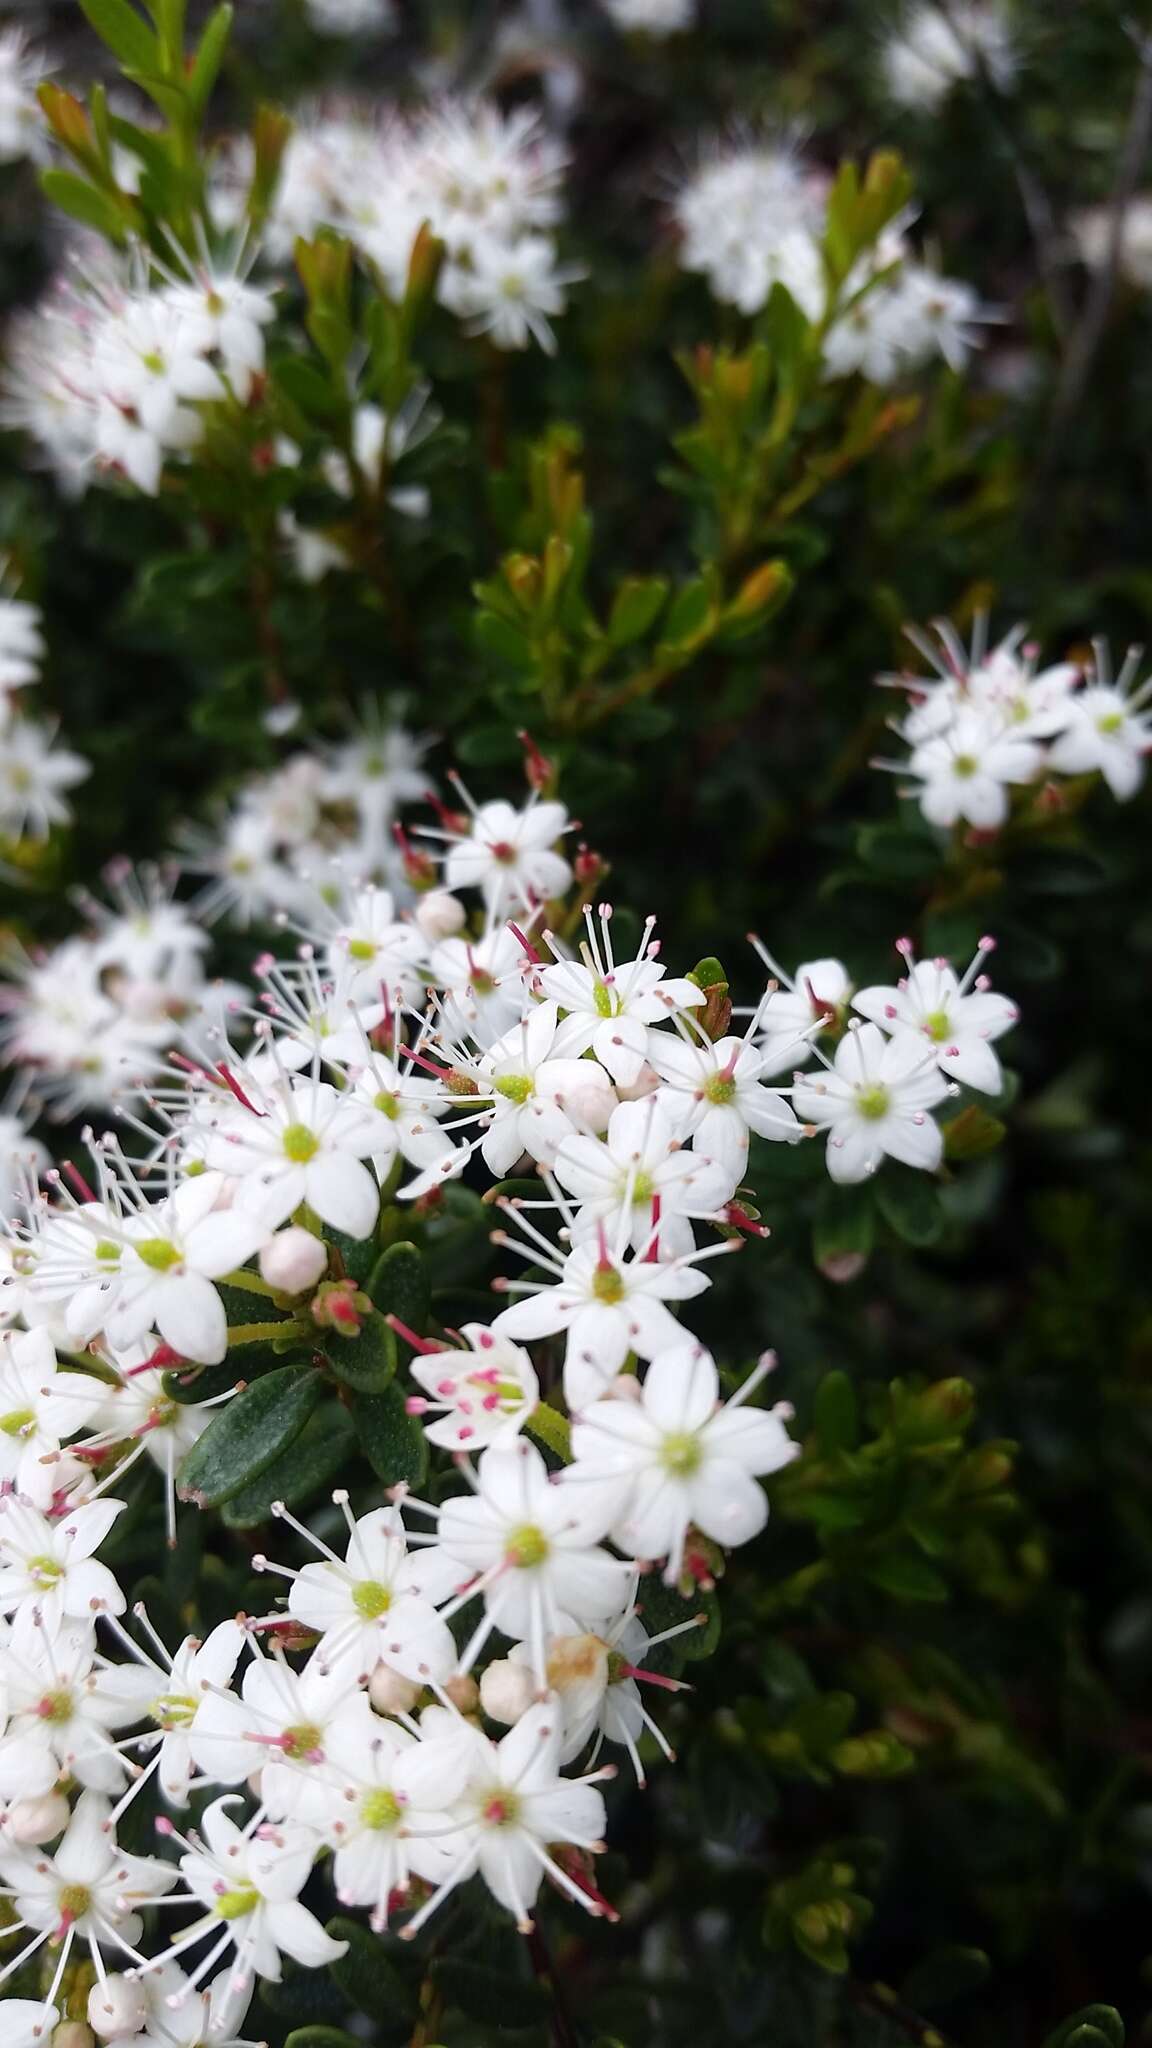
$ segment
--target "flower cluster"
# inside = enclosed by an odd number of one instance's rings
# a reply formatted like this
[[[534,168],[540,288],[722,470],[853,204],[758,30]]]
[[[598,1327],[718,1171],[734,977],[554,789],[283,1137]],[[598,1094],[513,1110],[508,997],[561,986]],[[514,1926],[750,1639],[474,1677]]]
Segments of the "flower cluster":
[[[1144,778],[1144,759],[1152,744],[1152,715],[1144,708],[1152,694],[1152,678],[1138,684],[1142,650],[1132,649],[1114,678],[1107,646],[1098,640],[1090,663],[1062,662],[1040,669],[1038,649],[1026,640],[1026,629],[1019,626],[989,650],[984,621],[979,622],[968,650],[948,623],[936,626],[936,640],[915,631],[909,636],[936,673],[932,675],[882,675],[880,684],[907,693],[910,708],[893,728],[911,749],[905,761],[875,763],[908,779],[908,789],[931,824],[995,831],[1007,822],[1012,787],[1051,786],[1054,777],[1101,775],[1117,801],[1132,798]]]
[[[1000,92],[1010,87],[1017,65],[1009,24],[999,0],[950,0],[943,7],[930,0],[913,6],[885,47],[882,59],[887,92],[896,103],[915,110],[934,110],[958,84],[983,76]]]
[[[716,298],[751,316],[764,309],[774,285],[784,287],[810,322],[829,322],[823,343],[826,374],[834,378],[859,373],[874,383],[887,386],[939,356],[959,369],[975,341],[974,328],[987,316],[970,286],[938,274],[914,256],[902,225],[887,229],[876,248],[858,262],[831,304],[821,248],[828,192],[827,178],[807,167],[790,151],[760,143],[721,151],[706,159],[678,195],[675,211],[683,267],[704,274]]]
[[[26,432],[39,444],[65,491],[80,492],[95,471],[127,477],[141,492],[156,495],[165,463],[198,449],[205,431],[205,407],[213,402],[246,403],[264,363],[264,330],[275,313],[271,294],[245,281],[234,265],[202,262],[183,276],[159,273],[141,258],[126,269],[105,263],[58,280],[40,306],[15,320],[9,342],[3,409],[4,423]]]
[[[392,298],[402,298],[418,233],[425,223],[447,251],[438,284],[439,300],[472,333],[485,335],[500,349],[522,349],[534,340],[549,351],[555,346],[550,320],[565,311],[566,287],[580,274],[559,262],[554,232],[561,215],[564,154],[530,109],[505,114],[489,102],[447,100],[417,115],[322,114],[303,120],[289,141],[272,209],[263,236],[265,253],[274,264],[289,261],[296,239],[329,227],[346,236]],[[238,207],[247,182],[248,156],[242,146],[232,153],[215,200],[218,215]]]
[[[37,97],[37,90],[48,68],[42,58],[30,48],[20,30],[9,28],[0,35],[0,164],[11,164],[26,158],[40,162],[47,155],[46,138]]]
[[[88,763],[78,755],[56,744],[56,726],[27,716],[23,711],[22,692],[39,681],[44,648],[41,613],[35,605],[0,592],[0,839],[13,848],[24,838],[45,839],[54,826],[66,824],[72,815],[65,794],[88,774]]]

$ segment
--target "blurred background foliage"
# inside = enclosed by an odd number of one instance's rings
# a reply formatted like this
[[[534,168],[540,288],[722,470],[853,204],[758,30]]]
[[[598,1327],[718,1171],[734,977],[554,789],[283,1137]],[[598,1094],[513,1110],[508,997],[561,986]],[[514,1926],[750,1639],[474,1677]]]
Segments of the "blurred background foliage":
[[[1120,646],[1149,630],[1152,296],[1117,278],[1081,389],[1066,368],[1095,285],[1068,253],[1067,215],[1113,190],[1152,12],[1103,0],[1021,0],[1013,15],[1021,69],[1010,94],[973,84],[921,119],[891,108],[876,59],[895,14],[865,0],[701,0],[698,31],[665,44],[621,41],[593,6],[400,3],[400,34],[359,48],[315,37],[292,0],[242,0],[211,121],[226,132],[262,101],[482,86],[510,104],[566,92],[572,162],[566,253],[585,266],[555,357],[486,358],[434,313],[420,345],[445,422],[410,467],[431,492],[431,519],[389,535],[388,583],[349,573],[306,588],[273,560],[255,587],[246,535],[175,503],[99,491],[67,504],[9,448],[0,476],[0,545],[48,616],[47,697],[96,769],[72,836],[7,913],[19,931],[58,936],[72,919],[65,888],[117,853],[152,856],[212,799],[285,751],[260,720],[270,687],[300,700],[307,733],[332,736],[370,698],[436,736],[432,774],[455,762],[488,795],[520,788],[519,725],[557,760],[560,790],[614,870],[607,893],[659,918],[671,959],[716,955],[741,997],[757,988],[750,928],[785,962],[839,953],[859,983],[888,979],[897,934],[963,958],[983,929],[998,935],[997,982],[1022,1003],[1008,1141],[929,1186],[891,1166],[865,1191],[831,1190],[812,1151],[752,1163],[770,1241],[728,1267],[697,1325],[735,1369],[772,1342],[810,1454],[776,1483],[769,1530],[728,1567],[719,1647],[663,1719],[680,1760],[616,1795],[605,1889],[627,1892],[617,1929],[546,1913],[544,1964],[502,1927],[445,1922],[424,1979],[397,1944],[344,1989],[291,1980],[258,2017],[269,2038],[335,2048],[351,1997],[379,2041],[617,2045],[772,2042],[774,2048],[1114,2048],[1152,2033],[1152,1340],[1148,992],[1152,929],[1146,800],[1121,809],[1100,789],[1040,835],[942,851],[867,763],[884,730],[874,673],[901,665],[906,620],[1026,619],[1054,658],[1103,630]],[[707,137],[748,127],[797,136],[820,165],[895,147],[909,164],[924,238],[1002,314],[965,379],[941,369],[795,509],[772,488],[743,536],[724,529],[731,488],[686,464],[705,345],[746,351],[752,330],[675,268],[666,198]],[[684,652],[657,686],[582,730],[571,709],[584,628],[574,599],[553,680],[495,629],[509,551],[538,555],[580,515],[574,477],[592,524],[584,597],[603,622],[623,578],[689,582],[719,560],[727,603],[767,561],[786,565],[748,634],[700,632],[708,601],[681,619]],[[33,297],[45,272],[44,218],[32,171],[0,172],[0,296],[9,310]],[[78,6],[6,8],[54,50],[62,83],[86,84],[102,61]],[[235,1604],[192,1519],[169,1592]],[[798,423],[798,459],[831,431],[815,395]],[[253,940],[231,940],[220,958],[242,969]]]

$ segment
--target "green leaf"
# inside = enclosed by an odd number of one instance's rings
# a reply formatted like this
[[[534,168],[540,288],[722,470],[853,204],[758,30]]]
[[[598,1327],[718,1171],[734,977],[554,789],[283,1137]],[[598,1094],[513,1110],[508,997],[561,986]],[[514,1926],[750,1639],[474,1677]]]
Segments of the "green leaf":
[[[233,1387],[241,1377],[250,1378],[251,1353],[244,1358],[242,1373],[235,1360],[225,1359],[220,1365],[192,1370],[166,1371],[163,1377],[164,1396],[180,1405],[193,1405],[209,1400]],[[263,1347],[252,1347],[253,1352]]]
[[[381,1391],[394,1377],[397,1369],[398,1351],[396,1336],[377,1310],[365,1317],[358,1336],[344,1337],[334,1333],[325,1354],[337,1379],[347,1386],[361,1392]]]
[[[885,823],[862,827],[857,836],[856,849],[860,860],[875,873],[900,880],[929,880],[938,872],[941,864],[941,852],[936,842],[917,830],[894,824]]]
[[[630,577],[621,582],[614,598],[607,626],[608,637],[615,647],[624,647],[645,636],[654,624],[667,598],[669,587],[666,580],[658,577],[644,578]]]
[[[366,1290],[381,1313],[394,1315],[417,1334],[422,1335],[426,1327],[429,1307],[429,1280],[425,1259],[414,1243],[403,1241],[389,1247],[380,1257],[368,1280]]]
[[[991,1968],[988,1956],[979,1949],[960,1946],[943,1946],[934,1950],[912,1969],[899,1987],[902,2002],[915,2010],[932,2012],[979,1988],[987,1981]]]
[[[674,599],[663,627],[662,644],[677,649],[689,649],[705,639],[716,623],[717,614],[711,581],[700,577],[683,586]]]
[[[203,114],[218,75],[231,30],[234,14],[233,6],[227,4],[219,5],[209,19],[197,51],[188,87],[190,99],[197,119]]]
[[[868,1562],[864,1575],[871,1584],[899,1599],[913,1602],[944,1603],[950,1595],[947,1581],[925,1560],[910,1553],[893,1555]]]
[[[542,1986],[530,1979],[515,1979],[505,1970],[491,1968],[462,1959],[446,1959],[434,1964],[432,1973],[435,1984],[445,1999],[473,2018],[494,2027],[527,2026],[543,2019],[549,2011],[550,2001]]]
[[[828,1183],[818,1196],[813,1224],[813,1255],[817,1265],[826,1277],[839,1283],[846,1283],[858,1277],[872,1249],[875,1233],[875,1211],[873,1183],[850,1187]]]
[[[195,1500],[199,1507],[217,1506],[258,1477],[300,1434],[320,1398],[323,1382],[312,1366],[290,1365],[268,1372],[217,1414],[183,1461],[178,1478],[181,1498]]]
[[[356,1450],[355,1429],[351,1416],[340,1404],[330,1401],[310,1417],[303,1430],[258,1476],[229,1496],[220,1509],[223,1523],[230,1528],[243,1529],[260,1526],[269,1520],[272,1503],[281,1499],[291,1506],[315,1496],[332,1483]]]
[[[854,1386],[848,1374],[840,1369],[826,1374],[817,1391],[814,1424],[820,1450],[826,1456],[855,1449],[859,1436],[858,1403]]]
[[[161,63],[161,54],[157,39],[141,17],[127,0],[79,0],[82,11],[97,34],[128,71],[139,74],[149,74],[157,71]]]
[[[997,1149],[1006,1135],[1006,1126],[1001,1120],[991,1115],[978,1104],[971,1104],[942,1126],[945,1157],[949,1160],[967,1160],[981,1157]]]
[[[326,1930],[329,1936],[348,1945],[345,1956],[329,1965],[330,1974],[347,1999],[376,2024],[406,2040],[417,2018],[417,2001],[410,1986],[389,1958],[383,1940],[371,1933],[360,1923],[338,1916],[328,1922]]]
[[[295,2030],[287,2036],[285,2048],[363,2048],[363,2044],[341,2029],[329,2025],[313,2024]]]
[[[877,1208],[884,1220],[900,1239],[915,1246],[929,1246],[939,1239],[943,1226],[936,1185],[929,1174],[888,1162],[871,1185]]]
[[[417,1420],[406,1413],[404,1389],[396,1380],[379,1392],[352,1392],[350,1405],[360,1448],[385,1486],[389,1487],[404,1483],[417,1486],[423,1479],[427,1457],[426,1440]]]
[[[1124,2048],[1126,2037],[1125,2027],[1118,2011],[1114,2008],[1101,2005],[1091,2005],[1082,2009],[1065,2021],[1046,2040],[1043,2048]]]
[[[40,180],[41,187],[48,200],[65,213],[108,238],[118,242],[123,240],[126,226],[124,215],[115,202],[74,172],[56,168],[43,171]]]

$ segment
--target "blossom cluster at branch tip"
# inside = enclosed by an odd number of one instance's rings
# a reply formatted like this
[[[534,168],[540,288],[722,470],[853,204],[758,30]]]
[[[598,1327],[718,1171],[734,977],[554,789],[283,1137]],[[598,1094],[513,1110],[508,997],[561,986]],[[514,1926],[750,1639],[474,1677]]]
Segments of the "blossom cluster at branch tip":
[[[1152,677],[1139,682],[1143,650],[1132,647],[1115,675],[1106,642],[1096,640],[1091,663],[1063,662],[1040,668],[1038,650],[1021,625],[989,649],[985,621],[979,620],[968,650],[948,621],[936,623],[933,637],[909,628],[910,639],[935,672],[929,677],[910,673],[881,675],[880,685],[907,694],[908,710],[891,727],[909,747],[907,759],[874,763],[902,777],[928,822],[941,827],[964,825],[980,831],[996,831],[1008,821],[1012,790],[1044,785],[1058,791],[1060,778],[1100,775],[1117,801],[1129,800],[1143,782],[1146,757],[1152,745]]]

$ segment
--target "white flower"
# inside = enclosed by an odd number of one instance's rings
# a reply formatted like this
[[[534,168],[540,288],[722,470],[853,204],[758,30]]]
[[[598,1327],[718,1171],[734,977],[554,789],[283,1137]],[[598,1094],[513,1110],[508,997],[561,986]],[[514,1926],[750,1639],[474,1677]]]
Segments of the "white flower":
[[[852,984],[845,966],[837,959],[823,958],[798,964],[793,978],[786,974],[758,938],[751,937],[751,943],[774,980],[755,1012],[754,1035],[764,1062],[761,1072],[765,1079],[793,1069],[811,1055],[811,1044],[819,1029],[832,1024],[851,998]]]
[[[0,1338],[0,1484],[9,1485],[38,1507],[47,1508],[55,1490],[52,1459],[63,1440],[81,1430],[108,1392],[104,1383],[86,1374],[59,1371],[54,1347],[46,1331],[35,1329],[24,1332],[5,1332]]]
[[[1096,668],[1086,687],[1067,699],[1063,709],[1062,726],[1051,745],[1048,764],[1059,772],[1076,775],[1099,771],[1117,801],[1130,800],[1144,779],[1145,757],[1152,748],[1152,714],[1143,708],[1152,694],[1152,677],[1134,688],[1142,650],[1131,649],[1114,683],[1107,649],[1103,642],[1096,642]]]
[[[617,1488],[619,1505],[611,1523],[612,1540],[637,1560],[667,1558],[666,1583],[674,1584],[681,1574],[686,1539],[690,1526],[727,1548],[745,1543],[758,1533],[768,1517],[767,1498],[755,1478],[780,1468],[799,1453],[783,1426],[790,1409],[767,1411],[742,1405],[774,1361],[769,1355],[732,1400],[720,1406],[718,1373],[712,1358],[699,1346],[684,1341],[657,1356],[649,1365],[638,1402],[604,1401],[593,1404],[572,1426],[572,1449],[577,1483],[599,1479]]]
[[[720,154],[704,162],[680,192],[675,210],[684,267],[705,273],[715,297],[751,315],[763,308],[775,283],[783,284],[807,317],[816,319],[823,310],[827,292],[816,237],[822,227],[824,180],[807,173],[788,151],[753,145]]]
[[[41,2002],[19,1999],[5,1999],[3,2003],[6,2048],[40,2048],[46,2036],[51,2034],[59,2018],[58,2008]]]
[[[699,1151],[685,1149],[668,1112],[655,1096],[623,1104],[613,1111],[605,1140],[578,1135],[566,1138],[557,1150],[554,1173],[579,1206],[572,1234],[575,1243],[596,1237],[600,1225],[611,1242],[626,1242],[638,1253],[655,1243],[662,1259],[693,1250],[692,1218],[712,1218],[722,1211],[734,1192],[729,1172]]]
[[[239,1208],[218,1206],[224,1185],[222,1174],[209,1172],[183,1182],[164,1202],[129,1219],[123,1226],[123,1248],[113,1305],[106,1321],[109,1338],[115,1347],[133,1344],[154,1328],[180,1357],[204,1364],[218,1364],[226,1355],[228,1342],[226,1314],[215,1283],[244,1263],[265,1243],[269,1228],[256,1216]]]
[[[293,1670],[279,1653],[255,1658],[244,1671],[241,1700],[214,1694],[207,1699],[198,1719],[193,1749],[197,1756],[216,1750],[213,1773],[219,1780],[236,1782],[258,1770],[262,1807],[274,1819],[320,1825],[330,1813],[333,1799],[333,1780],[326,1755],[329,1737],[356,1696],[360,1675],[347,1661],[338,1668],[314,1655],[300,1670]]]
[[[53,1522],[15,1495],[0,1496],[0,1612],[9,1614],[38,1609],[48,1633],[55,1634],[67,1619],[83,1620],[90,1625],[99,1612],[123,1613],[125,1600],[110,1570],[92,1557],[126,1503],[105,1498],[71,1510]]]
[[[947,7],[928,2],[914,6],[884,51],[884,69],[889,93],[896,102],[914,109],[932,110],[959,83],[986,72],[1001,91],[1011,84],[1016,62],[1008,22],[998,0],[949,0]]]
[[[251,1996],[251,1986],[237,1989],[229,1972],[218,1975],[206,1990],[197,1988],[175,1963],[163,1961],[140,1979],[136,1987],[144,1998],[145,2016],[141,2031],[115,2038],[111,2048],[264,2048],[264,2044],[239,2038],[235,2030],[242,2024]],[[99,1997],[100,1986],[94,1987],[92,2003]]]
[[[332,1879],[341,1905],[371,1908],[371,1925],[377,1933],[387,1927],[393,1904],[407,1892],[413,1874],[436,1886],[453,1873],[460,1854],[454,1843],[457,1804],[467,1781],[469,1744],[459,1738],[431,1735],[421,1739],[372,1713],[365,1698],[359,1698],[341,1722],[329,1747],[330,1766],[338,1785],[325,1831],[335,1850]]]
[[[132,1650],[152,1688],[147,1710],[155,1728],[139,1738],[140,1746],[153,1752],[149,1770],[156,1770],[163,1796],[175,1805],[184,1806],[198,1765],[208,1779],[215,1779],[215,1756],[209,1739],[197,1750],[202,1715],[209,1701],[229,1686],[247,1637],[238,1622],[229,1619],[215,1627],[204,1640],[188,1635],[170,1659],[151,1630],[157,1651],[166,1659],[162,1665],[146,1655],[125,1635],[122,1639]]]
[[[917,1033],[905,1032],[887,1039],[874,1023],[851,1027],[836,1049],[833,1066],[824,1072],[796,1077],[793,1099],[799,1114],[828,1132],[827,1163],[832,1178],[843,1183],[864,1180],[878,1168],[885,1154],[921,1170],[934,1171],[942,1155],[942,1133],[928,1111],[947,1096],[950,1087],[940,1072],[934,1048]]]
[[[0,594],[0,697],[7,700],[4,708],[9,709],[12,692],[38,681],[45,648],[42,630],[42,614],[35,605]]]
[[[232,389],[242,402],[247,401],[253,386],[265,367],[264,329],[275,317],[275,302],[270,292],[248,282],[235,271],[202,269],[194,268],[191,281],[172,284],[161,294],[166,305],[176,315],[193,323],[202,352],[215,354]],[[203,392],[190,395],[213,395]]]
[[[96,449],[103,461],[118,467],[147,495],[157,494],[165,452],[193,449],[202,437],[203,421],[193,407],[199,402],[223,398],[227,391],[219,373],[206,358],[213,341],[210,318],[199,308],[170,304],[162,293],[125,294],[119,303],[108,309],[95,334]]]
[[[1002,1090],[1002,1070],[990,1043],[1014,1026],[1019,1014],[1015,1004],[991,991],[989,980],[979,971],[994,942],[985,938],[961,981],[946,959],[913,961],[910,941],[899,941],[897,949],[908,963],[908,973],[895,987],[875,986],[863,989],[854,997],[854,1007],[891,1036],[909,1030],[928,1042],[945,1078],[994,1095]]]
[[[618,27],[627,31],[636,31],[656,37],[668,36],[692,28],[695,17],[695,0],[603,0],[606,10]]]
[[[23,719],[0,734],[0,832],[11,838],[45,839],[53,826],[66,824],[73,814],[63,795],[90,774],[89,761],[65,748],[54,745],[55,728]]]
[[[557,1844],[568,1843],[593,1853],[601,1849],[606,1817],[602,1798],[591,1780],[566,1780],[558,1773],[564,1723],[557,1700],[548,1699],[533,1707],[497,1745],[477,1731],[469,1731],[467,1751],[468,1778],[455,1810],[462,1829],[457,1867],[402,1931],[414,1936],[451,1890],[477,1870],[496,1899],[515,1915],[520,1931],[531,1930],[530,1910],[545,1874],[564,1892],[595,1915],[610,1912],[599,1895],[578,1885],[551,1853]]]
[[[602,1225],[595,1243],[580,1243],[564,1258],[518,1216],[528,1242],[514,1248],[553,1275],[549,1282],[505,1282],[502,1291],[522,1293],[524,1297],[496,1316],[494,1330],[518,1340],[531,1340],[560,1331],[568,1333],[563,1377],[565,1397],[572,1411],[600,1395],[622,1368],[631,1350],[643,1359],[678,1341],[682,1333],[666,1303],[692,1299],[710,1284],[693,1262],[733,1248],[728,1241],[705,1252],[663,1260],[646,1256],[625,1259],[623,1244],[610,1249]]]
[[[397,919],[391,892],[368,885],[349,889],[341,903],[330,912],[324,933],[330,971],[337,973],[346,967],[352,970],[347,993],[350,1001],[379,999],[382,990],[395,1002],[414,1002],[423,991],[419,968],[427,951],[421,934],[414,925]]]
[[[279,1226],[303,1203],[323,1221],[360,1239],[370,1235],[379,1214],[379,1190],[363,1159],[391,1148],[389,1119],[360,1101],[347,1100],[331,1085],[313,1080],[294,1080],[264,1093],[257,1112],[223,1118],[210,1143],[213,1162],[240,1180],[236,1207],[246,1209],[270,1230]]]
[[[1127,280],[1144,291],[1152,287],[1152,196],[1137,193],[1124,208],[1119,253],[1120,267]],[[1116,226],[1115,209],[1111,203],[1078,210],[1069,218],[1068,226],[1080,260],[1090,269],[1099,270],[1110,264]]]
[[[229,1980],[235,1989],[245,1986],[253,1975],[279,1983],[282,1953],[308,1969],[321,1967],[345,1954],[347,1944],[331,1939],[298,1897],[310,1873],[318,1846],[314,1831],[292,1824],[241,1831],[227,1810],[238,1801],[226,1795],[207,1808],[200,1822],[201,1834],[180,1858],[180,1872],[190,1894],[204,1906],[204,1916],[173,1945],[173,1957],[207,1936],[213,1937],[213,1958],[234,1946],[235,1956]]]
[[[37,97],[38,88],[50,67],[28,47],[21,30],[13,28],[0,33],[0,163],[13,163],[25,157],[40,163],[48,157],[50,146],[47,125]]]
[[[273,1511],[296,1527],[310,1545],[322,1553],[322,1562],[309,1562],[297,1573],[260,1559],[259,1567],[291,1579],[288,1613],[321,1636],[313,1658],[321,1668],[336,1664],[368,1677],[380,1660],[418,1684],[445,1679],[454,1665],[455,1649],[450,1632],[422,1591],[399,1512],[391,1507],[376,1509],[353,1521],[345,1493],[334,1496],[347,1519],[349,1539],[344,1560],[277,1506]]]
[[[592,1063],[558,1054],[561,1041],[558,1004],[547,1000],[531,1007],[521,1023],[499,1040],[478,1060],[475,1073],[484,1093],[492,1096],[491,1121],[478,1145],[487,1166],[497,1178],[505,1176],[525,1152],[543,1164],[552,1164],[559,1144],[585,1121],[580,1111],[594,1110],[595,1127],[604,1128],[616,1100],[610,1086],[604,1086],[590,1096],[589,1085],[597,1071]]]
[[[599,1488],[553,1484],[541,1454],[522,1437],[513,1446],[489,1448],[477,1464],[474,1495],[449,1499],[439,1508],[436,1544],[412,1560],[413,1571],[435,1597],[447,1585],[464,1583],[449,1612],[483,1594],[485,1613],[458,1661],[461,1673],[470,1670],[493,1628],[530,1644],[537,1680],[545,1686],[545,1641],[557,1631],[559,1614],[570,1614],[583,1624],[617,1613],[627,1600],[628,1567],[598,1546],[612,1512],[612,1500]]]
[[[177,1874],[170,1864],[121,1852],[109,1824],[109,1803],[90,1790],[80,1796],[65,1834],[51,1856],[41,1848],[0,1850],[0,1875],[12,1889],[18,1919],[35,1937],[0,1974],[0,1983],[31,1953],[53,1938],[61,1944],[50,1997],[54,1996],[77,1938],[88,1944],[97,1957],[106,1945],[132,1955],[143,1925],[132,1905],[149,1903],[171,1890]]]
[[[51,1638],[32,1610],[20,1611],[8,1642],[0,1653],[0,1670],[6,1683],[10,1720],[0,1748],[0,1796],[6,1799],[41,1797],[71,1774],[82,1786],[114,1794],[123,1788],[128,1768],[109,1732],[138,1724],[148,1708],[149,1678],[135,1667],[95,1665],[95,1643],[90,1625],[71,1623]]]
[[[646,921],[635,958],[616,964],[612,948],[610,928],[611,908],[600,906],[598,936],[590,906],[585,911],[586,936],[580,961],[561,959],[541,971],[540,982],[546,996],[556,1001],[564,1013],[557,1049],[577,1056],[589,1050],[617,1083],[628,1088],[635,1085],[647,1060],[650,1027],[705,1003],[704,991],[685,977],[665,982],[665,969],[657,960],[658,947],[650,941],[655,920]]]
[[[1008,787],[1033,782],[1042,770],[1044,756],[1037,742],[1020,737],[1002,715],[970,704],[961,707],[947,730],[914,746],[906,767],[909,775],[919,786],[914,790],[926,820],[944,828],[963,820],[979,830],[994,830],[1003,825],[1008,815]]]
[[[553,801],[533,800],[521,812],[502,800],[474,807],[468,832],[439,832],[425,827],[426,836],[444,837],[451,842],[445,863],[445,882],[448,889],[479,888],[493,918],[513,910],[531,909],[567,889],[572,878],[570,864],[552,849],[570,824],[564,805]]]
[[[651,1042],[651,1061],[666,1086],[660,1091],[682,1136],[692,1138],[694,1147],[713,1161],[728,1175],[731,1194],[739,1184],[747,1165],[750,1131],[768,1139],[796,1142],[803,1134],[791,1107],[780,1092],[765,1085],[765,1077],[772,1069],[772,1060],[746,1039],[727,1037],[715,1041],[662,1034]]]
[[[556,339],[550,321],[566,309],[566,286],[585,274],[578,269],[558,263],[555,244],[549,236],[526,234],[509,243],[494,236],[480,236],[470,244],[467,265],[450,266],[441,283],[441,295],[450,308],[466,320],[472,333],[485,335],[499,349],[524,350],[533,340],[549,354],[556,353]]]
[[[455,1452],[474,1452],[495,1443],[507,1444],[518,1434],[539,1403],[538,1380],[528,1354],[502,1334],[477,1323],[467,1323],[460,1329],[468,1347],[437,1349],[421,1344],[421,1353],[411,1361],[408,1371],[424,1392],[407,1400],[408,1413],[434,1418],[422,1423],[429,1442]]]

